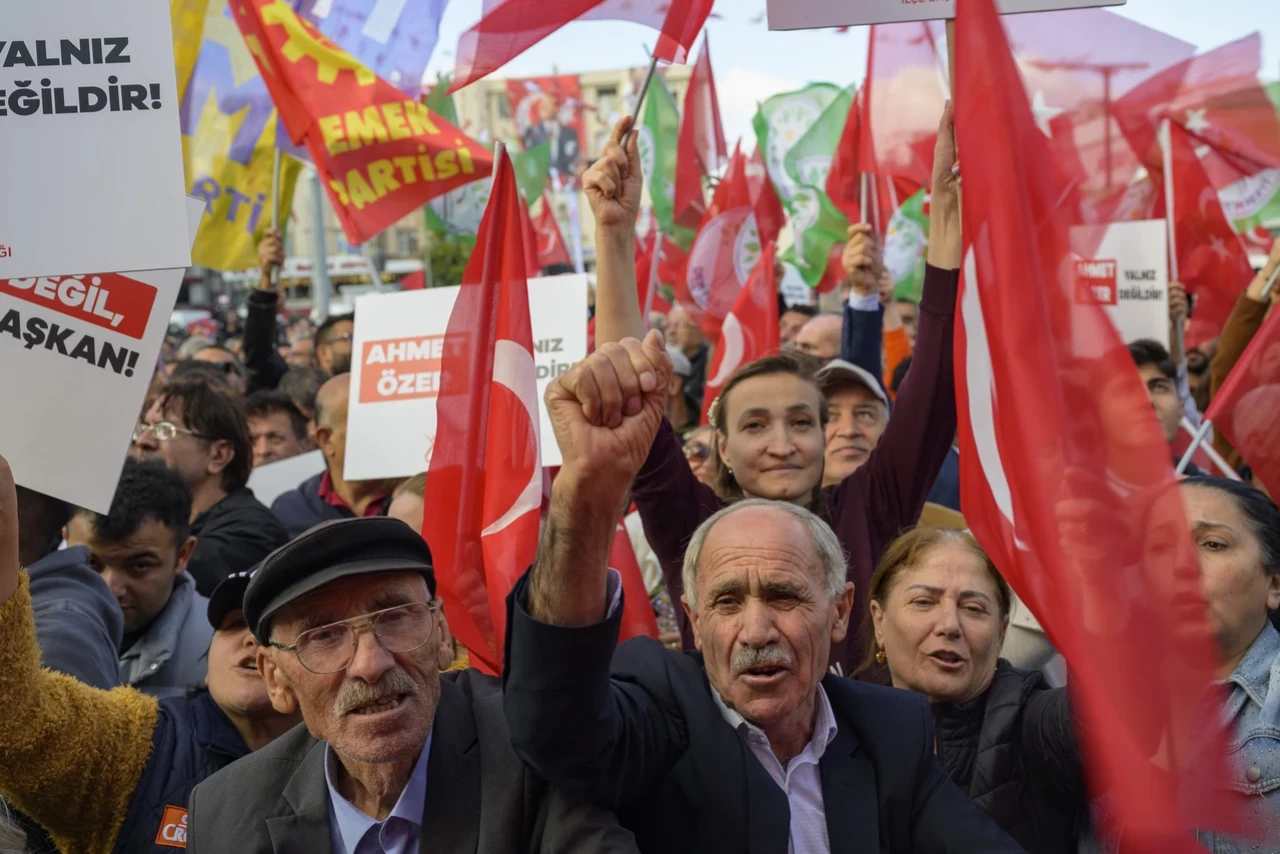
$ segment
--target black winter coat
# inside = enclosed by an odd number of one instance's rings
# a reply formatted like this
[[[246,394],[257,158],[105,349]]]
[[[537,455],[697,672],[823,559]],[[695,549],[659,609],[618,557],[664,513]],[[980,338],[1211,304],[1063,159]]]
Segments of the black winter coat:
[[[956,783],[984,811],[1031,854],[1074,854],[1086,822],[1088,797],[1066,689],[1051,689],[1040,672],[1019,670],[1001,658],[990,686],[982,695],[964,704],[942,703],[934,705],[938,758]]]
[[[231,575],[251,569],[273,551],[290,540],[285,529],[267,507],[257,500],[249,488],[241,488],[234,491],[200,515],[192,522],[190,534],[198,538],[187,569],[196,582],[198,592],[208,598],[220,582]]]

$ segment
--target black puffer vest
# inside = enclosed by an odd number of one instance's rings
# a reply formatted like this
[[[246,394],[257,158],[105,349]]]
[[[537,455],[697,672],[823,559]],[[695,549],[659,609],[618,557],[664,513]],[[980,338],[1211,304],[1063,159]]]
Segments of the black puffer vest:
[[[1065,695],[1050,687],[1038,671],[1022,671],[1000,659],[990,687],[982,695],[966,703],[934,704],[938,759],[962,791],[1031,854],[1074,854],[1086,815],[1087,798]]]

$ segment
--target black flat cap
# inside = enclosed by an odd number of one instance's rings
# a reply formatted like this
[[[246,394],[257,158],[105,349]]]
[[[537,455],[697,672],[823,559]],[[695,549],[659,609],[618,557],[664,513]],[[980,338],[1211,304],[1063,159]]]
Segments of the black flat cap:
[[[224,620],[229,613],[242,609],[244,594],[251,578],[257,567],[251,570],[231,575],[219,583],[209,598],[207,610],[208,621],[215,631],[220,629]]]
[[[433,597],[437,588],[430,550],[421,535],[402,521],[388,517],[364,517],[325,522],[303,533],[265,558],[250,581],[244,595],[244,615],[258,642],[266,644],[270,634],[270,619],[285,605],[331,582],[349,576],[387,572],[418,572],[423,574]]]

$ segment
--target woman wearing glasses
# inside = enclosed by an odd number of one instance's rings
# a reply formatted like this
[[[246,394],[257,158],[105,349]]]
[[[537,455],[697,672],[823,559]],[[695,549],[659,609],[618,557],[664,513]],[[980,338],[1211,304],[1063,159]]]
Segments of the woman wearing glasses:
[[[952,332],[961,248],[953,130],[949,111],[940,126],[931,199],[931,240],[913,371],[900,392],[891,425],[868,461],[839,483],[822,488],[828,406],[808,357],[787,351],[742,366],[726,383],[712,409],[717,475],[710,486],[693,477],[670,423],[663,423],[633,486],[633,497],[654,552],[658,555],[673,604],[683,595],[681,575],[685,545],[698,525],[728,503],[748,496],[804,505],[828,521],[849,556],[848,577],[855,585],[854,615],[865,615],[867,582],[882,550],[900,530],[915,523],[950,448],[956,424]],[[606,377],[614,358],[622,358],[618,340],[642,336],[631,246],[643,179],[636,143],[624,154],[620,142],[631,120],[622,119],[600,161],[583,178],[597,226],[597,352],[590,357]],[[837,673],[850,673],[859,662],[856,625],[851,625],[847,638],[832,648],[830,663]],[[685,612],[676,610],[685,647],[692,648],[692,634]],[[871,260],[876,255],[868,237],[860,232],[855,238]],[[874,262],[860,274],[876,280]]]

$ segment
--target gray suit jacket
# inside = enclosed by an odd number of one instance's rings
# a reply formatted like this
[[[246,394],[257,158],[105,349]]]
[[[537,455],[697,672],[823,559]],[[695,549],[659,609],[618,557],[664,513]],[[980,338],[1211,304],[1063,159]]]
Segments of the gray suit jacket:
[[[441,675],[441,699],[434,723],[421,844],[423,852],[442,854],[638,854],[632,834],[620,828],[611,812],[571,799],[528,772],[512,750],[503,712],[499,680],[471,670]],[[187,848],[189,854],[325,854],[333,850],[323,760],[325,747],[300,725],[267,747],[236,762],[197,786],[190,797]]]

